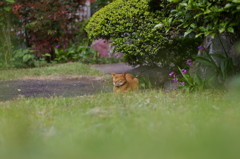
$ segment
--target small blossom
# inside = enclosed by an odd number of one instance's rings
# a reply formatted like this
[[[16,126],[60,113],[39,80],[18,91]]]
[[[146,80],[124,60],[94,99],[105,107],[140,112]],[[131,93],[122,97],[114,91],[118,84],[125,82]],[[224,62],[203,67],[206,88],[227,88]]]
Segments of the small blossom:
[[[183,69],[182,68],[182,73],[185,74],[187,73],[187,70]]]
[[[198,49],[200,50],[204,50],[204,47],[203,46],[199,46]]]
[[[193,60],[190,59],[186,61],[187,66],[188,65],[192,65],[191,61]]]
[[[173,79],[174,83],[178,82],[178,80],[175,76]]]
[[[59,48],[60,46],[61,45],[57,45],[56,48]]]
[[[174,74],[174,72],[172,72],[168,75],[171,76],[175,75]]]
[[[185,82],[181,82],[181,83],[184,87],[185,83]]]
[[[64,49],[64,51],[67,51],[67,49]]]

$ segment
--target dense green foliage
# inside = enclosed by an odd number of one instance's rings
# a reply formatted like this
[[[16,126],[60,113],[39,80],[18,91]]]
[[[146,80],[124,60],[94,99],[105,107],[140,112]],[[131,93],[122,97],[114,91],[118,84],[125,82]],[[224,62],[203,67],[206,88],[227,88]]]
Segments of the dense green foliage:
[[[139,64],[145,64],[152,65],[156,63],[162,63],[162,65],[168,65],[172,63],[179,65],[179,60],[182,61],[192,57],[198,51],[191,48],[201,44],[199,43],[201,42],[192,40],[188,42],[188,46],[182,50],[183,46],[177,45],[174,41],[176,37],[186,36],[192,33],[189,37],[199,37],[203,38],[207,35],[211,34],[213,37],[217,34],[226,33],[234,39],[236,40],[239,36],[239,21],[240,3],[237,1],[222,1],[218,0],[214,1],[206,1],[168,0],[170,1],[164,0],[159,1],[155,0],[133,1],[118,0],[108,5],[93,15],[86,29],[90,38],[93,39],[103,38],[112,40],[112,45],[116,46],[115,52],[124,52],[125,60],[134,65]],[[186,58],[178,59],[173,58],[179,55],[181,58],[183,54]],[[184,50],[189,53],[178,53]],[[174,47],[175,47],[174,51],[169,51]],[[174,62],[178,60],[178,64]]]
[[[233,58],[240,58],[237,56],[233,56],[240,50],[235,50],[234,49],[235,53],[231,53],[232,49],[230,45],[231,50],[227,50],[224,46],[222,42],[220,37],[224,35],[233,46],[239,40],[240,36],[240,24],[239,20],[240,16],[240,1],[236,0],[213,0],[209,1],[195,0],[197,1],[189,0],[173,0],[165,1],[167,0],[158,1],[158,7],[156,7],[157,0],[149,0],[150,9],[154,12],[162,12],[164,16],[159,24],[154,28],[166,35],[182,35],[186,36],[190,35],[196,38],[201,37],[205,38],[207,35],[211,35],[212,39],[212,45],[214,45],[214,41],[218,40],[222,44],[219,47],[218,52],[209,52],[208,48],[203,48],[201,45],[201,51],[203,55],[198,57],[194,58],[196,61],[200,62],[201,66],[206,67],[213,71],[209,77],[199,77],[196,73],[193,77],[189,76],[189,79],[199,79],[197,80],[192,80],[191,84],[194,85],[200,81],[200,83],[205,83],[206,81],[210,81],[215,77],[215,85],[221,84],[222,85],[225,83],[226,79],[234,75],[236,75],[239,70],[239,65],[233,63]],[[207,76],[206,74],[203,76]]]
[[[92,39],[99,39],[97,38],[112,39],[112,45],[116,45],[115,51],[124,53],[124,57],[126,61],[130,64],[135,65],[139,64],[154,65],[160,63],[164,66],[168,66],[172,63],[176,64],[191,57],[192,54],[197,51],[198,42],[192,39],[190,40],[181,39],[177,38],[171,39],[162,32],[157,29],[154,29],[155,26],[161,22],[161,19],[164,15],[160,12],[153,12],[149,6],[147,0],[140,1],[136,0],[129,1],[123,0],[118,0],[113,2],[100,10],[94,14],[87,26],[86,29],[91,40]]]
[[[103,7],[110,3],[114,1],[115,0],[92,0],[93,3],[91,5],[91,12],[94,13]]]
[[[192,32],[196,34],[196,37],[203,35],[206,36],[210,34],[214,37],[216,34],[220,34],[226,32],[234,34],[235,38],[239,36],[239,31],[240,5],[240,1],[236,0],[213,0],[209,1],[195,0],[196,1],[190,0],[169,0],[167,3],[166,0],[161,0],[158,8],[154,9],[162,12],[165,14],[165,18],[162,21],[159,26],[165,26],[160,28],[170,33],[177,32],[184,32],[184,36]],[[149,2],[154,2],[156,0],[151,0]],[[152,8],[156,7],[152,4]],[[167,20],[170,23],[166,23]]]
[[[44,0],[40,1],[26,0],[5,0],[0,2],[0,67],[5,66],[22,66],[26,64],[26,60],[23,60],[23,64],[20,64],[21,61],[17,61],[15,57],[21,54],[15,55],[17,51],[18,53],[21,47],[25,52],[30,49],[33,50],[26,56],[24,58],[32,56],[31,59],[36,60],[42,61],[43,57],[48,61],[53,60],[56,56],[55,57],[54,47],[57,45],[61,45],[63,49],[67,47],[70,43],[77,42],[86,37],[86,33],[82,31],[84,26],[87,23],[81,23],[84,18],[82,14],[79,14],[80,10],[84,4],[86,0],[72,0],[68,1],[62,0]],[[28,62],[26,66],[29,67],[33,66],[32,62]],[[49,55],[51,56],[44,56]]]
[[[186,60],[194,58],[196,53],[198,50],[197,48],[202,41],[202,39],[200,38],[192,39],[194,38],[186,37],[182,37],[178,38],[174,38],[162,45],[166,48],[165,49],[161,49],[156,55],[152,55],[152,60],[156,62],[161,62],[162,66],[167,67],[169,67],[170,64],[174,64],[175,66],[182,67],[186,67]],[[173,69],[172,66],[171,69]]]
[[[112,45],[116,45],[115,51],[125,53],[125,57],[126,59],[126,53],[133,56],[127,56],[127,58],[132,58],[127,61],[137,61],[142,64],[146,56],[142,57],[138,56],[140,54],[144,56],[149,52],[154,52],[154,50],[158,48],[159,44],[157,41],[162,34],[155,33],[152,29],[155,25],[159,23],[157,15],[151,14],[148,10],[148,6],[146,1],[139,2],[136,0],[130,1],[118,0],[111,3],[100,10],[94,14],[87,26],[86,29],[90,38],[95,39],[99,38],[110,39],[112,40]]]
[[[71,61],[72,62],[77,61],[83,63],[99,64],[114,63],[120,62],[121,60],[120,58],[108,57],[104,57],[100,58],[99,54],[97,51],[93,50],[93,48],[88,46],[89,41],[85,41],[77,45],[78,44],[73,44],[64,49],[60,48],[59,50],[60,45],[57,45],[54,49],[56,56],[55,61],[62,63]]]
[[[15,49],[13,52],[13,56],[11,60],[9,61],[13,64],[10,66],[17,68],[33,67],[37,67],[42,66],[47,64],[46,60],[45,60],[44,56],[51,56],[48,54],[46,54],[41,57],[43,58],[39,58],[37,59],[33,53],[34,51],[30,49]]]

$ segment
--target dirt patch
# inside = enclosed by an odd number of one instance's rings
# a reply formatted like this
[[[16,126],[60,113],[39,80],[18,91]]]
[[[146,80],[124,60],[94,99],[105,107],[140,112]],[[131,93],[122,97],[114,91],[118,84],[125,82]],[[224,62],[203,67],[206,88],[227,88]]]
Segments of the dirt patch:
[[[102,77],[77,76],[73,77],[55,77],[57,78],[50,77],[52,78],[43,77],[27,79],[8,81],[0,81],[0,101],[4,101],[9,100],[16,98],[20,96],[27,97],[48,97],[57,96],[70,97],[86,95],[102,92],[110,92],[111,90],[111,84]]]

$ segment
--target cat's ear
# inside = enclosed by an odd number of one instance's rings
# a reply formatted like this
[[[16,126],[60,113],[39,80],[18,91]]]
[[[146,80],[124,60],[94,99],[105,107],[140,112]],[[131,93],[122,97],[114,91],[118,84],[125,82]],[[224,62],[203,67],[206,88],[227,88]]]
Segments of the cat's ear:
[[[122,74],[124,78],[126,76],[126,72],[124,72]]]
[[[111,72],[112,76],[113,76],[117,75],[113,72]]]

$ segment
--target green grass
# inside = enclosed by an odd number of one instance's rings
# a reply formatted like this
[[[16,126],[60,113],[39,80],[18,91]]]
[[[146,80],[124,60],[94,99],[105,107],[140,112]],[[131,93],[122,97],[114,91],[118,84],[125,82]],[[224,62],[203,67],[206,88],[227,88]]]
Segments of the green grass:
[[[240,158],[239,148],[240,150],[240,96],[239,87],[233,87],[232,93],[213,90],[200,92],[186,93],[179,91],[164,92],[161,90],[147,90],[125,94],[101,93],[93,95],[68,98],[59,97],[45,98],[20,98],[10,101],[0,102],[0,159],[7,159],[99,159],[204,159],[236,159]],[[78,63],[68,63],[70,64],[56,65],[51,67],[19,70],[11,70],[1,71],[1,80],[17,79],[27,77],[82,75],[103,75],[100,72]],[[239,86],[239,80],[234,84]]]
[[[227,96],[220,92],[206,92],[187,94],[180,92],[173,92],[165,93],[161,91],[145,91],[142,92],[119,95],[110,93],[72,98],[52,98],[48,99],[42,98],[17,99],[13,101],[9,101],[0,103],[0,158],[29,158],[33,159],[38,158],[62,158],[111,159],[115,158],[122,159],[143,159],[147,158],[180,159],[200,159],[204,158],[217,159],[231,159],[240,157],[239,151],[240,145],[240,113],[239,100],[235,98],[230,100]]]
[[[66,64],[59,64],[47,67],[34,68],[24,69],[16,69],[0,70],[0,81],[6,80],[19,79],[32,77],[49,76],[55,77],[62,76],[66,76],[83,75],[87,75],[91,76],[96,75],[102,75],[104,74],[95,69],[81,63],[68,63]]]

